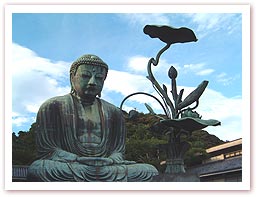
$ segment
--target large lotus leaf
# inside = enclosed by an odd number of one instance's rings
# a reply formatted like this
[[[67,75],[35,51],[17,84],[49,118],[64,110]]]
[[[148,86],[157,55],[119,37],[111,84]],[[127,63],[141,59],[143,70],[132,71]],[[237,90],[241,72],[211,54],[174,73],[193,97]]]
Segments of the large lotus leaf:
[[[198,118],[184,117],[186,118],[176,119],[161,120],[160,123],[165,125],[169,127],[173,127],[186,130],[191,132],[193,131],[200,130],[208,126],[216,126],[221,125],[221,122],[217,120],[212,119],[206,120],[205,120]]]
[[[196,43],[197,39],[194,33],[191,29],[184,27],[179,28],[175,28],[168,26],[147,25],[146,25],[144,28],[144,33],[148,35],[152,38],[158,38],[162,41],[168,44],[178,43],[182,43],[195,41]]]

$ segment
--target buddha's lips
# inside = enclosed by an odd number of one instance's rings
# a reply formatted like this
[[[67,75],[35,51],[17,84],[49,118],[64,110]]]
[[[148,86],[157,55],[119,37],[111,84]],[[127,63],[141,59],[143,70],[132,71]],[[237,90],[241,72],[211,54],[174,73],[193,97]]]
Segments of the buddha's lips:
[[[93,86],[89,86],[91,87],[87,87],[84,92],[85,93],[87,93],[89,91],[96,91],[97,89],[97,88]]]

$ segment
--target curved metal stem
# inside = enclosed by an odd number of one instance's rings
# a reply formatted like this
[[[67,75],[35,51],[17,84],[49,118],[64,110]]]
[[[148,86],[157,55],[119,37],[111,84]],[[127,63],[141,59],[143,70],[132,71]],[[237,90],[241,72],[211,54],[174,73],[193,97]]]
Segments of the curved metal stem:
[[[133,93],[129,95],[124,98],[120,105],[120,109],[122,110],[122,107],[125,101],[130,97],[136,95],[141,94],[149,96],[153,98],[159,103],[162,108],[164,112],[168,119],[169,117],[164,106],[163,105],[160,101],[159,99],[152,95],[148,93],[142,92],[135,92],[137,93]]]
[[[157,89],[154,85],[153,83],[152,85],[153,87],[156,92],[158,93],[162,100],[164,105],[164,107],[167,113],[168,117],[171,117],[171,114],[165,99],[164,97]]]
[[[168,44],[160,50],[156,56],[156,59],[152,59],[154,60],[152,62],[154,66],[158,66],[157,65],[159,62],[160,57],[164,51],[165,52],[171,45],[172,44]]]
[[[171,44],[167,44],[166,46],[161,49],[158,53],[156,57],[156,61],[154,58],[152,58],[149,60],[147,68],[148,74],[147,78],[149,79],[156,88],[155,90],[162,95],[162,96],[165,100],[165,101],[169,107],[172,115],[173,116],[169,118],[175,118],[176,113],[175,110],[174,106],[167,94],[160,86],[158,82],[156,80],[152,72],[151,68],[151,64],[155,65],[156,67],[159,61],[159,57],[160,59],[161,54],[169,48]]]

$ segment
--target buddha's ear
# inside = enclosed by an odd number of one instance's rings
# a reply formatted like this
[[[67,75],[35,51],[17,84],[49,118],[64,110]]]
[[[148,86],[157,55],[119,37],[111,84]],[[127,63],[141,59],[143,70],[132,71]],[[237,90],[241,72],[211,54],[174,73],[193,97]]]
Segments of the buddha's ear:
[[[75,91],[74,88],[73,82],[74,76],[73,74],[70,74],[70,80],[71,92]]]
[[[98,94],[97,95],[100,99],[101,95],[101,92]]]

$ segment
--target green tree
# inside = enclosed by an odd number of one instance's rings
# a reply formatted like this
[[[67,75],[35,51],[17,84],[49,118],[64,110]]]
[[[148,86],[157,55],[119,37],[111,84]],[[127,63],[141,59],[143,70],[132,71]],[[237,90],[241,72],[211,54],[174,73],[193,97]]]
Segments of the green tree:
[[[15,135],[15,133],[12,133],[12,161],[13,165],[27,165],[31,164],[31,162],[35,160],[36,156],[36,152],[35,135],[35,124],[34,122],[31,126],[30,130],[28,132],[24,131],[20,131],[18,132],[18,136]]]
[[[152,115],[148,114],[139,113],[136,118],[131,119],[127,119],[126,124],[127,133],[126,144],[126,152],[125,156],[127,160],[131,160],[135,161],[139,163],[148,163],[154,165],[158,170],[162,170],[162,166],[160,166],[160,162],[165,159],[165,154],[163,154],[160,151],[159,145],[167,142],[166,136],[157,135],[155,136],[150,128],[159,120]]]

